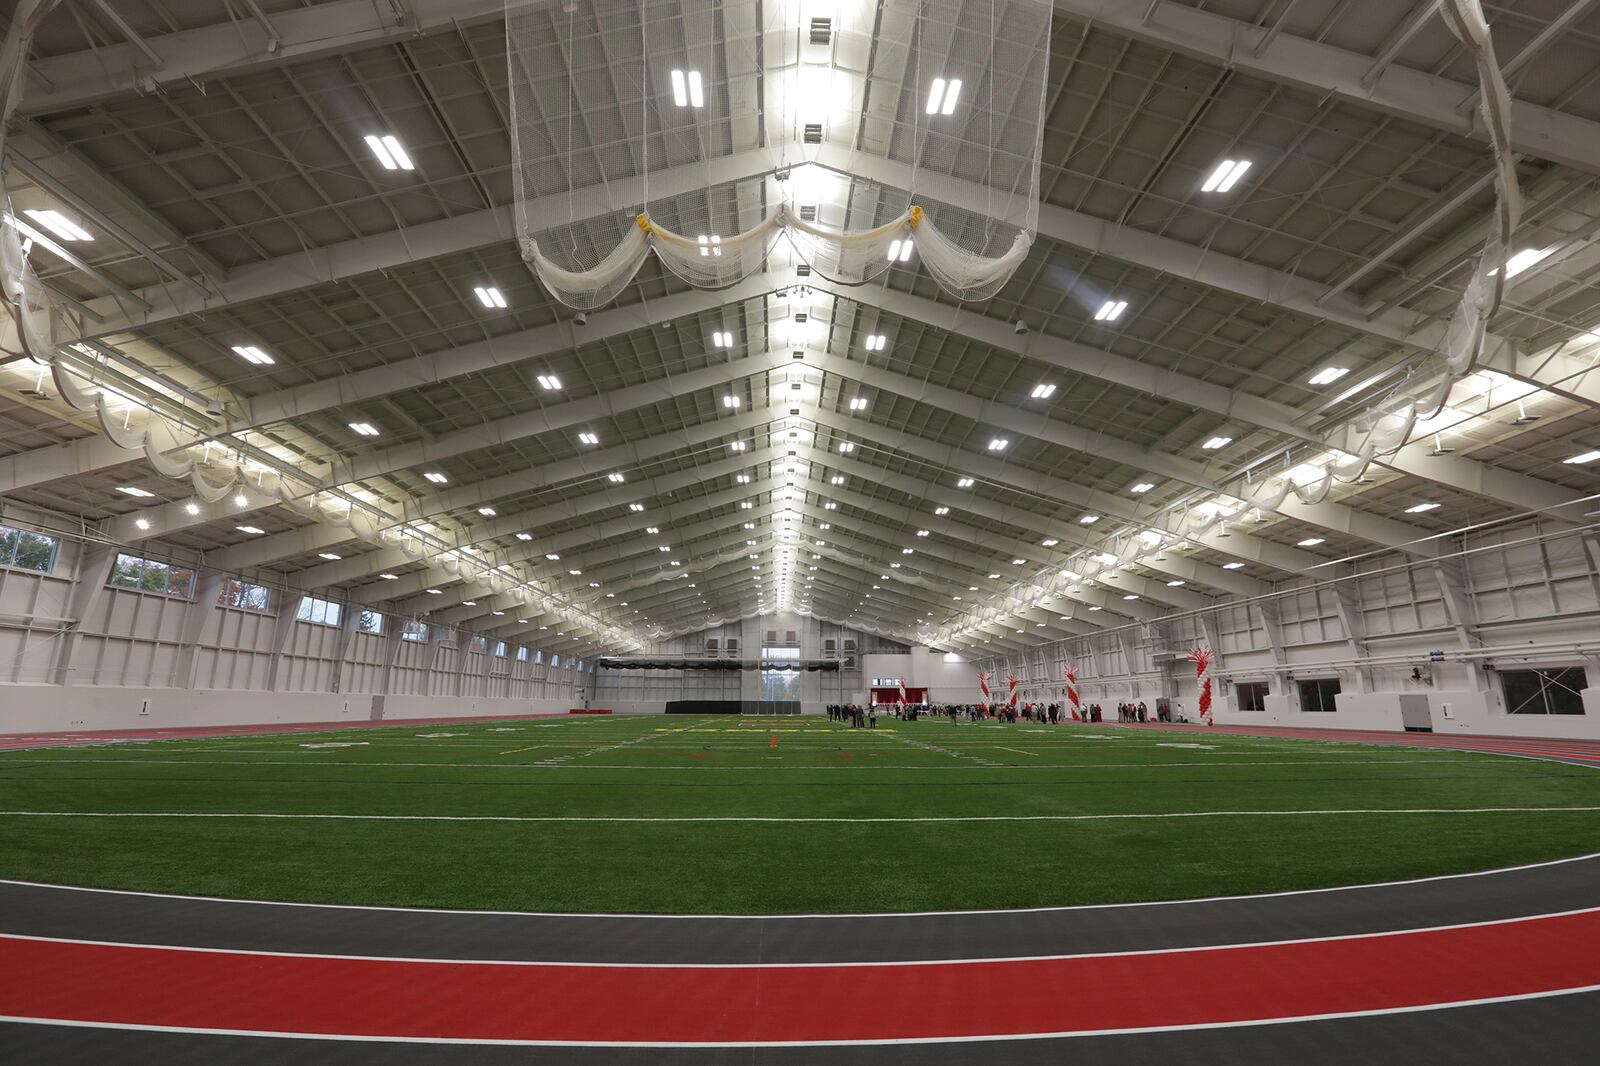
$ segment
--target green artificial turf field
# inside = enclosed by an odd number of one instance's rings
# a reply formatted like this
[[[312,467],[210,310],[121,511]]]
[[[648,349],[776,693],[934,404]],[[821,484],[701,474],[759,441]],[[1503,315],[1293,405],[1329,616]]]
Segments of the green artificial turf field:
[[[1359,883],[1483,869],[1600,850],[1600,773],[1584,767],[1462,752],[1131,728],[880,721],[878,729],[855,731],[814,718],[786,720],[649,716],[392,728],[184,740],[0,753],[0,878],[260,899],[549,911],[755,913],[991,908],[1182,898]],[[54,812],[131,813],[136,817],[39,817]],[[275,814],[274,818],[161,817],[213,813]]]

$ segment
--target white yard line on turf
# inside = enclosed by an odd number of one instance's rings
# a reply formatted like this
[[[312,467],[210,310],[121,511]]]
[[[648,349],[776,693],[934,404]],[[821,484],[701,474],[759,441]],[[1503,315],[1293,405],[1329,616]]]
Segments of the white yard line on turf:
[[[1600,812],[1600,806],[1542,806],[1528,807],[1272,810],[1204,811],[1062,815],[910,816],[906,817],[724,816],[578,816],[398,815],[250,812],[102,812],[80,811],[0,811],[0,818],[137,818],[323,820],[403,822],[580,823],[708,823],[811,824],[1055,822],[1216,818],[1367,816],[1372,815],[1443,815],[1521,813]]]

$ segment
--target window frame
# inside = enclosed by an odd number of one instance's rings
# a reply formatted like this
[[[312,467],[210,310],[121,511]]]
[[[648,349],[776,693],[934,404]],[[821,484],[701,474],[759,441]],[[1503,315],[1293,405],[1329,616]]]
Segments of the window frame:
[[[307,595],[303,595],[296,609],[295,621],[335,628],[341,625],[344,612],[344,604]]]
[[[20,527],[0,524],[0,569],[11,569],[26,573],[47,574],[53,573],[59,558],[61,539]],[[42,568],[24,564],[17,559],[26,538],[46,542],[49,548],[47,560]],[[7,534],[15,534],[9,547],[3,546]]]
[[[160,560],[118,551],[115,556],[106,587],[190,602],[194,597],[198,574],[197,569]],[[137,564],[136,576],[132,584],[117,580],[123,572],[124,559]],[[173,574],[187,574],[187,581],[183,589],[174,589],[173,584]],[[149,583],[149,578],[155,571],[157,567],[162,575],[161,587],[152,587]]]
[[[1244,681],[1235,683],[1235,700],[1239,711],[1249,713],[1265,713],[1265,698],[1271,694],[1270,681]],[[1247,690],[1253,699],[1247,701],[1246,694]],[[1258,705],[1251,706],[1251,702]]]
[[[1335,698],[1342,692],[1341,681],[1338,677],[1301,679],[1296,684],[1300,701],[1300,711],[1308,713],[1335,713],[1337,709]],[[1316,693],[1316,698],[1312,701],[1307,700],[1308,686]],[[1331,685],[1332,693],[1325,691]],[[1318,704],[1312,707],[1311,702]]]
[[[227,578],[218,594],[217,605],[225,609],[244,611],[252,613],[267,614],[271,613],[272,591],[269,587],[235,578]],[[243,601],[257,591],[261,593],[261,602],[259,606]]]
[[[1581,693],[1588,685],[1587,669],[1582,666],[1556,666],[1552,667],[1531,667],[1500,671],[1501,693],[1507,714],[1558,716],[1580,716],[1586,714]],[[1519,702],[1510,687],[1514,679],[1520,680],[1525,677],[1537,678],[1535,688]],[[1552,709],[1551,693],[1557,693],[1561,701],[1568,709]],[[1530,704],[1536,698],[1540,709],[1531,708]],[[1580,683],[1575,687],[1570,683],[1575,680]]]

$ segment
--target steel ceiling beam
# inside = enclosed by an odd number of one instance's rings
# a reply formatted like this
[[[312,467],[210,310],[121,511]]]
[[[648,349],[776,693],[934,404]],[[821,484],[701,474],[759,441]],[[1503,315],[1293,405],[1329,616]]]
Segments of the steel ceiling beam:
[[[1138,9],[1124,0],[1053,0],[1055,10],[1109,32],[1323,96],[1347,100],[1423,125],[1481,142],[1486,140],[1470,104],[1477,87],[1391,62],[1369,83],[1366,76],[1374,66],[1374,57],[1281,32],[1260,48],[1269,30],[1171,0],[1154,0],[1142,19]],[[1600,123],[1514,99],[1510,124],[1512,151],[1600,175]]]

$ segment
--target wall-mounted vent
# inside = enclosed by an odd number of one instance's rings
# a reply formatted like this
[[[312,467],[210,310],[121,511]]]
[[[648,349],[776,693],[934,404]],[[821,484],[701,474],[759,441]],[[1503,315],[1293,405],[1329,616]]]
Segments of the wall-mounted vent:
[[[718,651],[719,645],[718,639],[712,638],[706,640],[706,651],[713,655]]]
[[[785,636],[787,643],[792,645],[798,643],[797,635],[796,631],[791,630],[786,632]]]
[[[809,321],[809,316],[807,312],[796,312],[793,316],[793,321],[797,324],[803,324]]]
[[[825,17],[813,17],[810,21],[810,33],[809,37],[810,43],[817,45],[825,45],[831,42],[831,18]]]
[[[804,221],[811,222],[815,222],[817,217],[817,205],[811,204],[804,204],[799,207],[800,218]],[[809,276],[810,267],[802,265],[797,271],[805,271],[799,276]]]
[[[773,645],[777,643],[777,630],[766,631],[766,643],[769,645]]]
[[[832,654],[836,652],[837,648],[837,641],[834,639],[825,639],[823,645],[825,654]]]
[[[801,263],[796,268],[796,274],[800,277],[807,277],[811,276],[812,270],[810,265]],[[808,205],[802,208],[802,216],[805,217],[805,211],[809,208],[811,213],[807,220],[814,221],[816,214],[816,209],[815,205]]]
[[[843,643],[843,651],[854,653],[857,649],[857,640],[846,638]]]
[[[823,139],[823,132],[821,123],[806,123],[803,129],[803,142],[807,144],[820,144]]]
[[[730,656],[738,653],[739,649],[739,638],[728,638],[726,641],[726,649]]]

